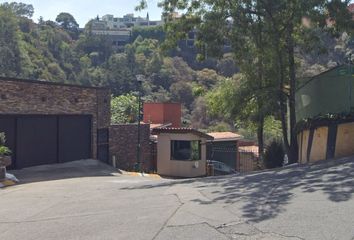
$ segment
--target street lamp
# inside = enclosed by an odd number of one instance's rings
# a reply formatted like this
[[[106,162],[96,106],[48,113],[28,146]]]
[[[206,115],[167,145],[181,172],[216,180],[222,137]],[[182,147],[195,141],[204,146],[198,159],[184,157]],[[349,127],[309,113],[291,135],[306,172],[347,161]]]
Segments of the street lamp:
[[[145,77],[142,75],[136,75],[136,77],[138,85],[138,113],[137,118],[138,122],[137,125],[138,129],[137,134],[137,161],[136,165],[137,171],[142,172],[141,163],[141,146],[140,135],[141,135],[140,131],[141,113],[141,106],[142,84],[144,80]]]

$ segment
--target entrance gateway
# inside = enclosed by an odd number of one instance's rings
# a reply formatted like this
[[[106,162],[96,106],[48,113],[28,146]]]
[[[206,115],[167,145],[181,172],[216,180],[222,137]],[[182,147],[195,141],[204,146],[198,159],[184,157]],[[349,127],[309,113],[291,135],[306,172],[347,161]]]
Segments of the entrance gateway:
[[[6,136],[6,145],[11,149],[13,162],[10,168],[17,169],[46,164],[50,164],[61,163],[84,159],[88,159],[92,157],[92,115],[0,115],[0,132],[4,132]]]

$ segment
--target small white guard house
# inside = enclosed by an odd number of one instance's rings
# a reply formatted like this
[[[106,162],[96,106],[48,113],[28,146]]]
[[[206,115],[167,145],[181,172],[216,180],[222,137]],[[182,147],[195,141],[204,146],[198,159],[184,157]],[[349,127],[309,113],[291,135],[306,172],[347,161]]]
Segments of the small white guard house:
[[[183,177],[197,177],[206,175],[206,167],[207,163],[206,158],[206,144],[207,140],[213,140],[212,136],[206,134],[191,128],[156,128],[158,129],[153,129],[152,134],[157,136],[157,173],[164,176]]]

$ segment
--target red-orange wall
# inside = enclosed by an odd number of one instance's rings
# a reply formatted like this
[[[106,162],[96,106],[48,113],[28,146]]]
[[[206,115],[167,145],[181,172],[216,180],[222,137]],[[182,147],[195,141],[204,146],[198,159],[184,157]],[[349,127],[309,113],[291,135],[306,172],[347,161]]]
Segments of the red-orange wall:
[[[181,104],[179,103],[144,103],[143,109],[144,113],[144,117],[143,120],[145,123],[158,124],[165,124],[170,123],[173,125],[170,127],[181,127]]]

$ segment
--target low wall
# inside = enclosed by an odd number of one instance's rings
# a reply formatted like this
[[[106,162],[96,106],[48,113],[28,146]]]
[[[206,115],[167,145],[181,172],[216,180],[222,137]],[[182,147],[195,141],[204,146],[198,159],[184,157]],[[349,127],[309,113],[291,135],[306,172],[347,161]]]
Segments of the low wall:
[[[121,125],[112,125],[110,128],[110,156],[111,162],[114,156],[117,164],[116,167],[120,169],[129,171],[134,169],[135,165],[137,162],[137,147],[138,129],[137,124],[125,124]],[[140,140],[141,144],[141,156],[142,166],[145,172],[149,172],[154,170],[151,153],[152,149],[152,145],[150,143],[150,124],[141,124]]]
[[[299,162],[304,164],[305,163],[310,163],[328,159],[344,157],[354,155],[354,122],[348,122],[344,123],[333,123],[326,126],[319,126],[308,129],[305,129],[298,133],[299,157]]]

